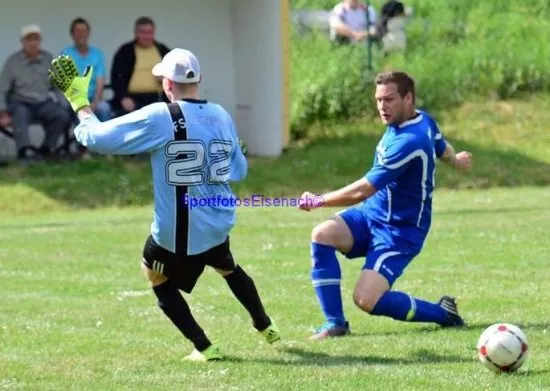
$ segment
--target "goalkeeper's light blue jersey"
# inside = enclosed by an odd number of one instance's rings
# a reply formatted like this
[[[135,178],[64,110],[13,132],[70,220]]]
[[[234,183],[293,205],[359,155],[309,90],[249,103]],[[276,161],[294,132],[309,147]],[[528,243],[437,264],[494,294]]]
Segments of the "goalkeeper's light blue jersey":
[[[420,251],[430,228],[432,212],[432,196],[435,185],[435,177],[436,159],[442,156],[446,148],[446,142],[435,121],[425,112],[419,110],[416,117],[402,124],[389,126],[377,146],[373,165],[366,175],[367,180],[378,190],[373,196],[367,199],[361,207],[363,211],[376,228],[380,242],[375,244],[397,246],[403,245],[415,252]]]
[[[232,117],[219,105],[202,100],[188,100],[178,102],[184,116],[174,125],[167,103],[155,103],[134,112],[106,122],[99,122],[95,116],[89,116],[76,127],[74,132],[77,140],[92,151],[104,154],[129,155],[149,152],[151,156],[154,198],[154,215],[151,231],[153,239],[160,245],[171,252],[191,255],[198,254],[224,242],[235,222],[235,203],[211,203],[203,207],[190,208],[188,198],[212,197],[230,199],[234,197],[228,181],[240,181],[247,175],[247,161],[241,150]]]

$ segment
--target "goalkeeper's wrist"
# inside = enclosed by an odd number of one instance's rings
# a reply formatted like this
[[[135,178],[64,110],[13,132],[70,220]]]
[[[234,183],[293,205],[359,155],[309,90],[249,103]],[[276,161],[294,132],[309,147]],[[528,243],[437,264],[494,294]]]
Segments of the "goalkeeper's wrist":
[[[247,146],[245,142],[239,139],[239,146],[243,155],[246,157],[248,154],[248,150]]]
[[[88,98],[84,97],[85,98],[80,98],[75,100],[71,100],[70,103],[73,110],[76,113],[86,107],[90,106],[90,103]]]

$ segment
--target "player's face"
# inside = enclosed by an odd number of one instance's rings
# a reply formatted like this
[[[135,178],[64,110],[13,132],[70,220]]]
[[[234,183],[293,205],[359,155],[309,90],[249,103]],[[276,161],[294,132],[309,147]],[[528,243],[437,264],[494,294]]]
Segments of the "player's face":
[[[77,23],[74,27],[72,33],[72,37],[76,45],[80,46],[82,45],[86,45],[88,40],[89,35],[89,31],[87,25],[83,23]]]
[[[394,83],[377,85],[376,88],[375,99],[376,97],[378,111],[382,121],[385,124],[396,124],[401,122],[405,111],[405,100],[400,95],[396,84]]]
[[[136,27],[135,31],[135,35],[137,42],[140,46],[149,47],[153,45],[155,37],[155,27],[150,24],[144,24]]]
[[[348,0],[348,3],[349,7],[353,8],[354,9],[358,7],[358,5],[359,1],[357,0]]]

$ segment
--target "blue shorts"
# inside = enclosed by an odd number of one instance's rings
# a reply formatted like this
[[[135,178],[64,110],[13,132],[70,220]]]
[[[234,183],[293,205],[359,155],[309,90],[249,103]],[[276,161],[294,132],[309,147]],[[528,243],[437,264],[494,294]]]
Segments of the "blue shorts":
[[[354,242],[352,249],[348,252],[342,254],[347,258],[352,259],[362,257],[366,257],[363,269],[373,270],[379,273],[387,279],[391,287],[402,274],[404,270],[417,254],[409,250],[404,246],[398,246],[393,243],[388,243],[388,240],[382,237],[379,230],[364,214],[358,207],[352,207],[338,214],[346,223],[350,229],[353,236]]]

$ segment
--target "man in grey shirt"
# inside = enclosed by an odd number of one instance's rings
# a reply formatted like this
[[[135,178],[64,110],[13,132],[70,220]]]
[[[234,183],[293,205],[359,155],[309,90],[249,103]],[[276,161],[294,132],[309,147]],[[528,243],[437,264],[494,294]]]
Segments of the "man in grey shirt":
[[[48,70],[51,66],[52,54],[40,49],[41,39],[40,28],[34,24],[23,28],[21,38],[22,50],[15,53],[6,60],[0,74],[0,127],[12,126],[19,159],[24,159],[29,157],[28,151],[33,149],[28,134],[29,125],[34,120],[39,120],[46,133],[43,145],[38,150],[39,154],[44,156],[48,155],[57,147],[60,137],[70,124],[70,113],[58,91],[52,86],[48,76]]]

